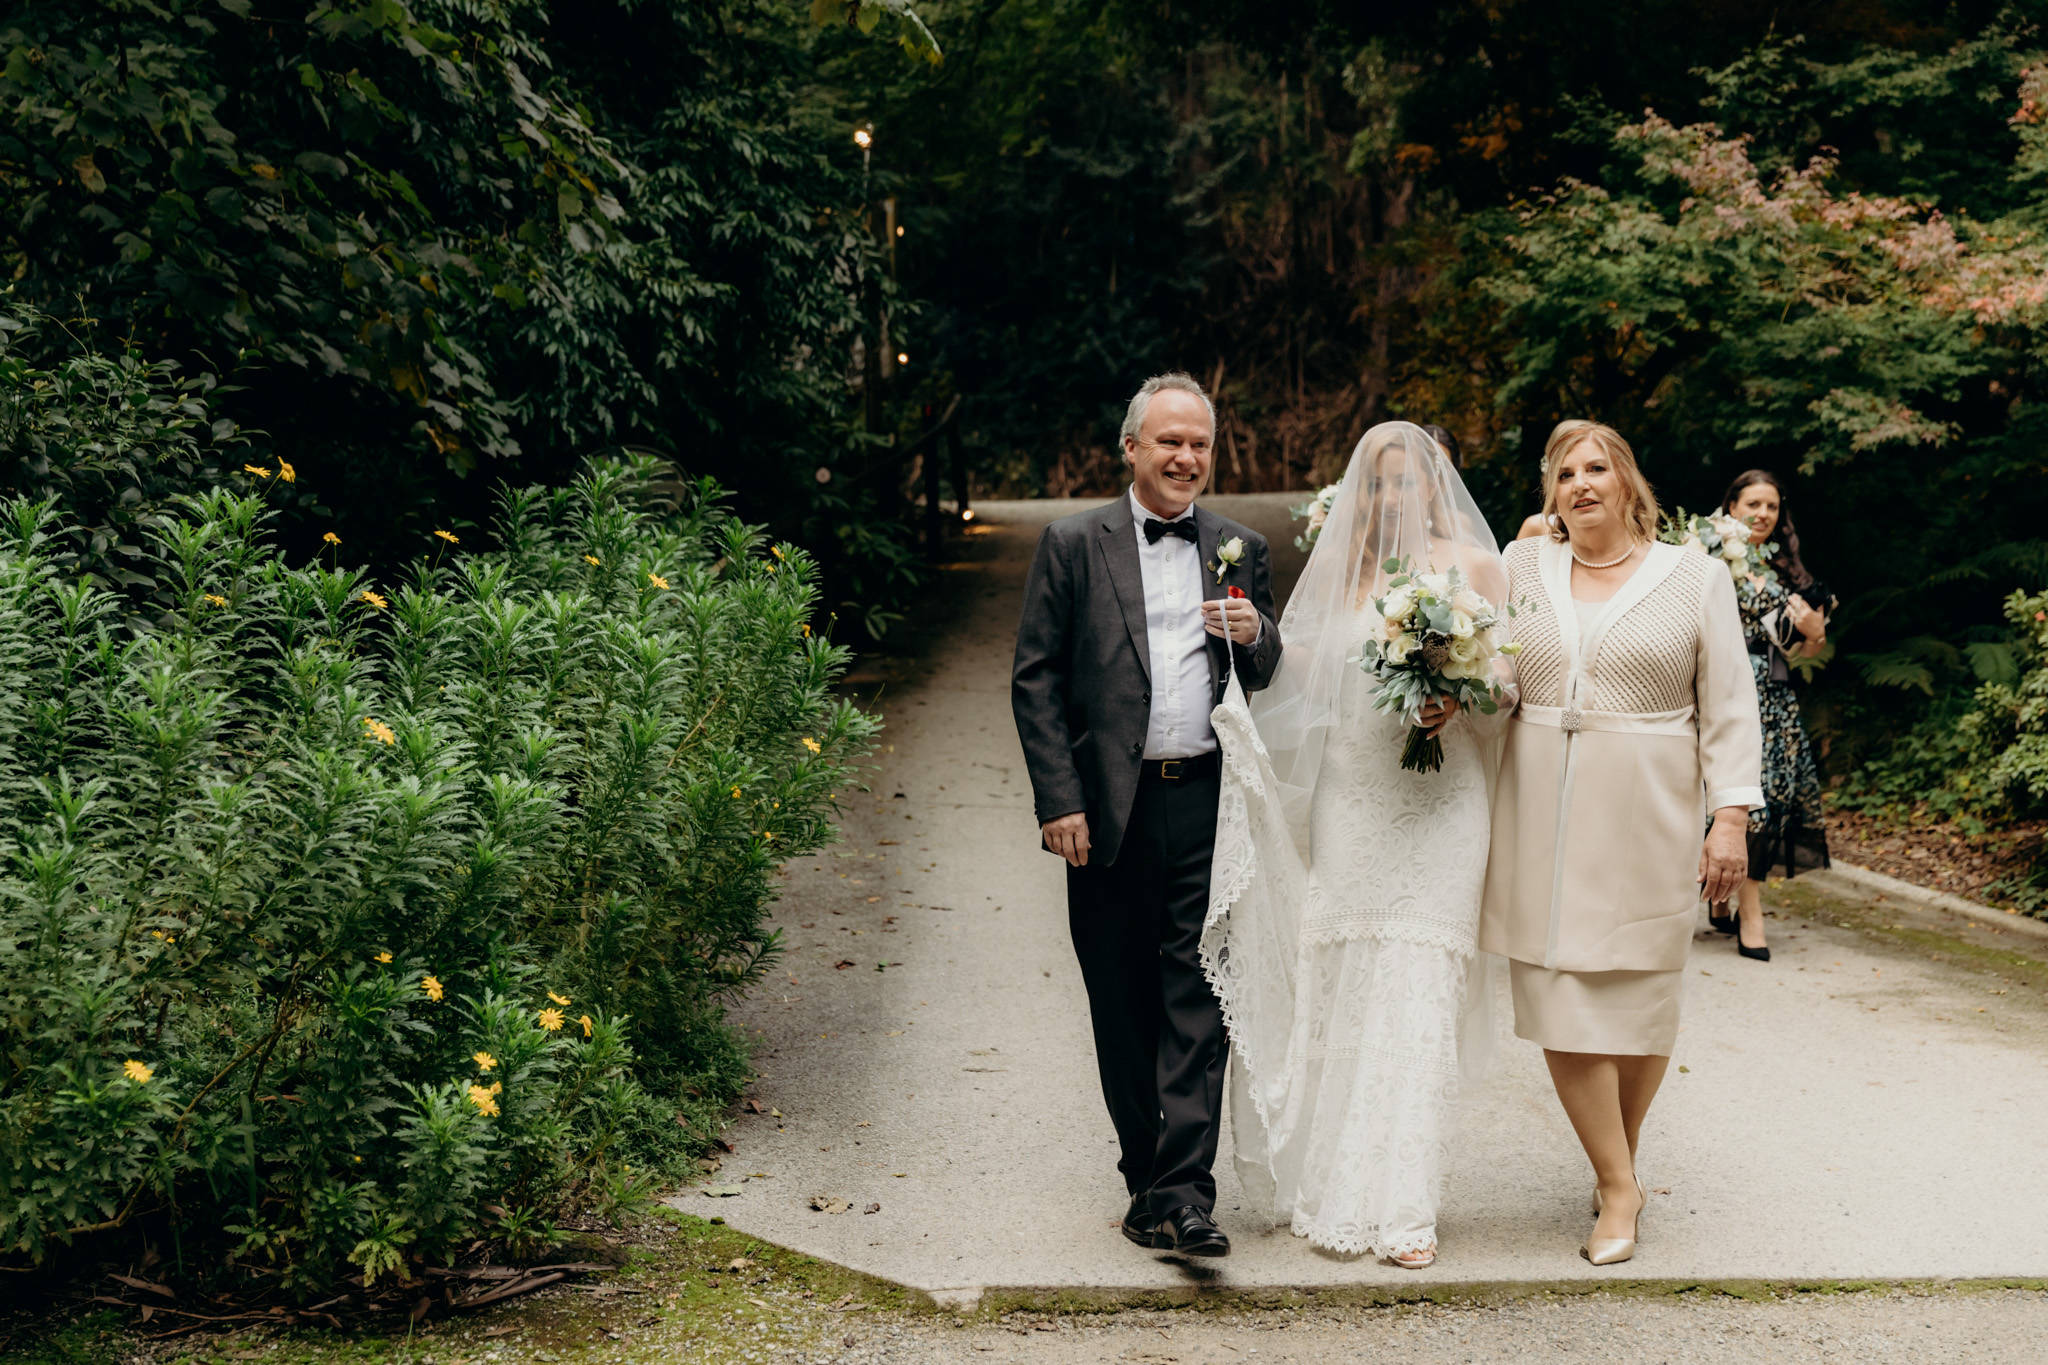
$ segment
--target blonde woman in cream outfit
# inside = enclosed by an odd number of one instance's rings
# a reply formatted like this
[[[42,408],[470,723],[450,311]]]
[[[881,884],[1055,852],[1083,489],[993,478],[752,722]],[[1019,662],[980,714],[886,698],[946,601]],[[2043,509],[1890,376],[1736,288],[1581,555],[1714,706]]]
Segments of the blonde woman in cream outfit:
[[[1627,443],[1611,427],[1570,420],[1557,427],[1545,449],[1545,517],[1556,517],[1549,534],[1514,542],[1505,554],[1521,652],[1514,661],[1521,700],[1506,742],[1491,823],[1491,853],[1482,907],[1478,947],[1509,958],[1516,1034],[1542,1045],[1557,1093],[1595,1171],[1597,1223],[1580,1252],[1596,1265],[1626,1261],[1634,1254],[1645,1194],[1634,1164],[1641,1125],[1668,1065],[1678,1030],[1680,984],[1700,900],[1730,896],[1746,874],[1747,812],[1763,804],[1758,705],[1732,582],[1726,570],[1698,551],[1655,542],[1658,507]]]

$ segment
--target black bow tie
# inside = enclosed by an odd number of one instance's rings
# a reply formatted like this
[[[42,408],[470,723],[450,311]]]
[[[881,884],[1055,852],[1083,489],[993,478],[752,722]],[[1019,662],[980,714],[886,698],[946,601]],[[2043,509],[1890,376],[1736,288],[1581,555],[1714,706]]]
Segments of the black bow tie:
[[[1197,527],[1192,516],[1171,521],[1149,518],[1142,524],[1148,544],[1155,544],[1164,536],[1176,536],[1191,544],[1196,544],[1198,539]]]

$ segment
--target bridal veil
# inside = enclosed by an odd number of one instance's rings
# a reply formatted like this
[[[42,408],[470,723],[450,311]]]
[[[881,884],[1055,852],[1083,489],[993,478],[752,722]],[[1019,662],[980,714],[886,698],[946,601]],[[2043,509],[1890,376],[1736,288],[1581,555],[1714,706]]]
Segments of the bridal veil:
[[[1499,547],[1459,474],[1439,447],[1417,425],[1395,421],[1373,427],[1359,440],[1281,619],[1282,660],[1271,684],[1248,698],[1233,678],[1213,718],[1226,761],[1209,910],[1202,945],[1204,964],[1222,1003],[1231,1035],[1233,1131],[1240,1175],[1255,1201],[1273,1198],[1272,1154],[1291,1140],[1307,1046],[1303,973],[1317,928],[1309,925],[1312,807],[1333,736],[1375,721],[1357,672],[1364,638],[1380,624],[1370,600],[1384,594],[1394,562],[1419,570],[1458,568],[1478,593],[1500,604],[1508,587]],[[1391,895],[1378,904],[1370,887],[1359,889],[1375,920],[1357,934],[1444,947],[1468,965],[1462,1017],[1457,1020],[1457,1070],[1469,1078],[1488,1065],[1495,1036],[1495,983],[1464,924],[1448,937],[1427,904],[1430,867],[1386,868],[1387,880],[1426,893]],[[1421,844],[1427,861],[1468,873],[1488,856],[1484,832],[1454,826]],[[1462,716],[1452,724],[1472,728],[1491,800],[1503,717]],[[1368,812],[1366,819],[1414,824],[1432,817],[1420,804]]]

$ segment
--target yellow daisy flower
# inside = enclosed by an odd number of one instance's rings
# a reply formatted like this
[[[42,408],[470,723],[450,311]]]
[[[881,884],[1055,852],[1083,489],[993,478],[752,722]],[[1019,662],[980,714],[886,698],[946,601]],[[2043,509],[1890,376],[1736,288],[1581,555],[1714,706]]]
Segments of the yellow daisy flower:
[[[294,483],[296,479],[295,468],[288,462],[280,460],[278,473],[281,480],[288,483]]]
[[[393,960],[393,954],[388,950],[384,950],[377,954],[375,960],[381,964],[390,964]]]
[[[388,609],[390,604],[387,598],[371,590],[365,589],[359,595],[359,600],[364,602],[379,610]]]
[[[656,588],[662,590],[667,590],[670,585],[667,579],[651,572],[648,575],[650,583]]]
[[[366,733],[366,737],[375,738],[388,745],[395,745],[395,732],[387,725],[373,718],[365,717],[364,722]]]
[[[805,638],[810,638],[812,634],[812,628],[807,622],[800,626],[801,635]]]
[[[323,534],[322,539],[324,543],[337,546],[341,543],[341,539],[334,532],[330,531]]]
[[[498,1062],[492,1055],[484,1051],[479,1051],[473,1054],[473,1059],[483,1071],[488,1072],[496,1067]]]
[[[482,1115],[488,1117],[499,1116],[500,1110],[492,1091],[473,1083],[468,1089],[468,1098]]]
[[[436,537],[441,539],[450,544],[459,544],[459,537],[445,530],[437,530],[432,534]]]
[[[547,994],[547,998],[556,1005],[564,1007],[568,1006],[573,1002],[568,998],[560,995],[550,990]]]
[[[819,742],[813,738],[807,736],[802,738],[801,742],[803,746],[815,755],[821,753],[821,746]]]
[[[565,1017],[561,1011],[553,1008],[549,1008],[539,1011],[538,1021],[543,1029],[550,1032],[558,1031],[562,1028]]]
[[[271,471],[267,468],[255,465],[245,464],[244,470],[258,477],[267,478],[271,477]]]
[[[583,1030],[584,1035],[587,1039],[593,1035],[594,1023],[591,1017],[586,1014],[579,1017],[579,1022]]]
[[[777,547],[771,545],[770,552],[779,562],[785,558],[784,553]]]
[[[593,566],[601,566],[601,561],[597,556],[586,554],[583,557],[587,563]]]
[[[123,1063],[122,1070],[125,1077],[136,1084],[146,1084],[153,1078],[153,1069],[139,1060],[129,1059]]]
[[[444,986],[433,974],[422,977],[421,986],[430,999],[437,1002],[442,1000],[444,995]]]
[[[209,593],[204,595],[203,599],[207,604],[218,607],[224,607],[228,605],[228,599],[218,595]]]

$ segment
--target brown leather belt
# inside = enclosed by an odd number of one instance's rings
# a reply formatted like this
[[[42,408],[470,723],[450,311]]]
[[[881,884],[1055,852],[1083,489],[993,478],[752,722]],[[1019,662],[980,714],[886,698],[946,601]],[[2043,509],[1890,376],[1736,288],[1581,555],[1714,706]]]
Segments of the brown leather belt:
[[[1220,774],[1220,751],[1213,751],[1186,758],[1156,760],[1151,758],[1141,762],[1141,777],[1173,781],[1212,777]]]

